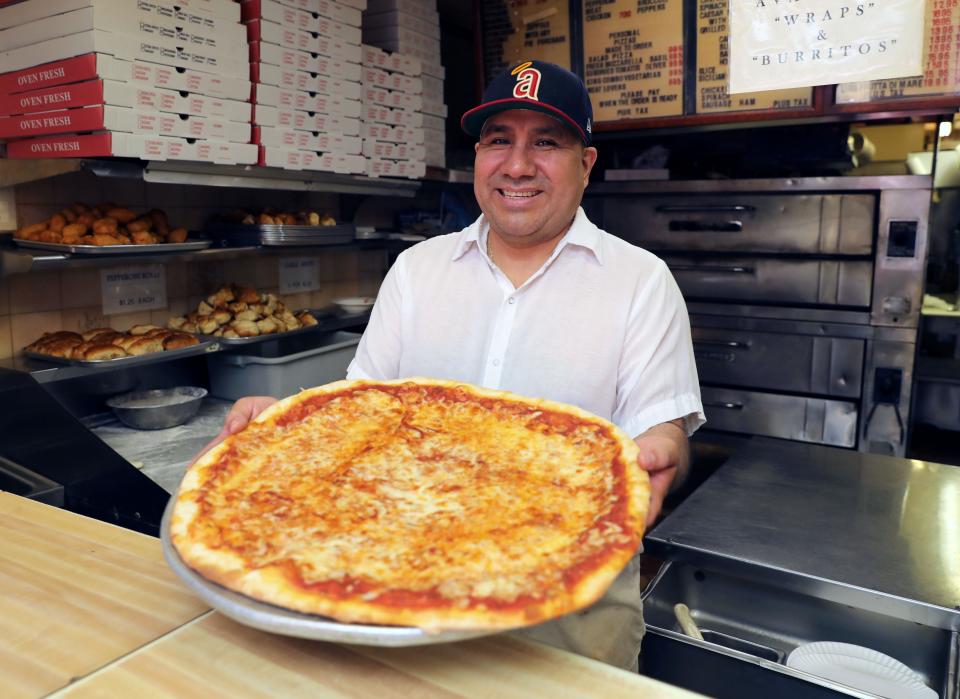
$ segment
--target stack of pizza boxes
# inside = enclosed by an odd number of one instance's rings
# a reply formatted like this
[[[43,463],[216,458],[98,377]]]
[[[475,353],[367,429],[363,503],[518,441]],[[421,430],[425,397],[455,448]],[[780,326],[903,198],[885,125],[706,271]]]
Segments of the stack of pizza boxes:
[[[348,174],[363,174],[366,168],[360,136],[361,111],[361,17],[366,0],[243,0],[242,17],[247,29],[254,115],[253,138],[259,146],[259,165],[297,170],[314,170]]]
[[[244,26],[240,22],[240,6],[230,0],[153,0],[140,2],[108,0],[27,0],[0,8],[0,112],[0,140],[7,140],[7,158],[24,158],[125,156],[154,160],[179,159],[231,164],[256,162],[257,150],[251,143],[251,109]]]
[[[363,113],[362,122],[363,152],[366,159],[367,174],[372,177],[391,177],[422,178],[426,171],[422,103],[422,81],[420,77],[421,65],[419,59],[406,55],[386,52],[376,47],[363,45]]]
[[[419,59],[422,67],[420,77],[422,81],[421,101],[425,134],[425,161],[428,166],[445,167],[445,122],[447,115],[447,107],[444,102],[444,70],[441,60],[439,15],[436,8],[436,0],[369,0],[363,19],[363,43],[389,51]]]

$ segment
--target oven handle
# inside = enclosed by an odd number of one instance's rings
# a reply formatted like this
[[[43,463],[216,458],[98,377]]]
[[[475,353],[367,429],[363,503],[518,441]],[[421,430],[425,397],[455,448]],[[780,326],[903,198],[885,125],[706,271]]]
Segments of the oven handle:
[[[730,402],[705,402],[702,404],[704,408],[711,407],[727,409],[734,410],[741,410],[745,407],[742,403]]]
[[[690,233],[738,233],[743,231],[743,224],[741,220],[707,221],[708,222],[693,220],[674,219],[669,221],[668,228],[669,232]]]
[[[719,204],[717,205],[661,205],[656,207],[655,211],[659,213],[723,213],[727,212],[738,213],[751,213],[755,211],[755,207],[746,205],[729,205]]]
[[[737,341],[719,340],[695,340],[691,341],[693,345],[709,346],[729,348],[748,350],[750,349],[749,344]]]
[[[696,265],[672,265],[668,263],[669,270],[677,272],[708,272],[755,275],[755,271],[754,267],[736,266]]]

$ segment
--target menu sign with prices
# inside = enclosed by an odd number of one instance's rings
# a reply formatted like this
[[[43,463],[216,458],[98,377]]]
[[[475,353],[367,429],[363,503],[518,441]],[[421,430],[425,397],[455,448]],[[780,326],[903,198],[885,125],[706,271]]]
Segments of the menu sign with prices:
[[[571,68],[569,4],[567,0],[497,0],[481,3],[485,79],[488,83],[506,68],[521,61],[538,60],[554,63],[567,69]]]
[[[308,257],[279,258],[279,294],[291,294],[318,290],[320,286],[319,279],[319,269],[316,258]]]
[[[852,103],[907,98],[952,95],[960,94],[960,0],[926,0],[923,41],[924,50],[923,63],[923,74],[904,78],[844,83],[837,86],[836,103]]]
[[[729,23],[728,0],[700,0],[697,4],[696,83],[696,113],[714,113],[753,110],[801,109],[812,107],[812,88],[797,88],[786,90],[775,90],[731,95],[728,90],[729,74]]]
[[[682,115],[683,111],[683,0],[583,0],[584,81],[592,98],[595,122],[609,122],[622,120]]]
[[[109,268],[101,271],[102,315],[115,315],[135,311],[167,308],[167,291],[165,267],[159,264]]]

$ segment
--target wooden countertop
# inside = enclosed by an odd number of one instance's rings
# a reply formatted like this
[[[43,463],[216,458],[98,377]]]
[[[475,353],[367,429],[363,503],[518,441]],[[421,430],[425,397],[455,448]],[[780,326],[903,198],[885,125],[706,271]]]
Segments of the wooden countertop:
[[[5,697],[114,697],[158,696],[291,697],[557,697],[603,696],[612,698],[685,699],[700,696],[571,653],[502,635],[449,644],[397,649],[339,645],[280,636],[245,627],[208,608],[177,580],[165,564],[157,539],[8,494],[0,493],[0,681]]]

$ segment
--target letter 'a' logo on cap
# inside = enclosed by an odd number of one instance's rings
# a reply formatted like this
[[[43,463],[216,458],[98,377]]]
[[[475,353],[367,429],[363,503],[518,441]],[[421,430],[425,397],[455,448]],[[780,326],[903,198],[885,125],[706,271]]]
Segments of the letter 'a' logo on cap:
[[[532,67],[530,61],[517,66],[510,73],[516,77],[516,83],[513,89],[513,96],[517,98],[525,98],[539,101],[538,94],[541,78],[541,72],[537,69]]]

